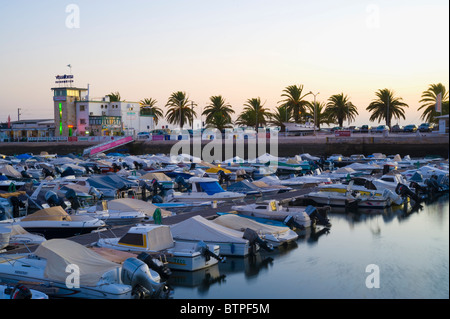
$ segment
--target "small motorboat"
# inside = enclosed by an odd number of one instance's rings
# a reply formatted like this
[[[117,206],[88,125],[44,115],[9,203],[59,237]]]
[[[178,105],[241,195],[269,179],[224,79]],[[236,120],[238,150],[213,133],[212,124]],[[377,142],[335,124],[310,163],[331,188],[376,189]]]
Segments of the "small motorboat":
[[[235,230],[244,232],[248,228],[254,230],[260,237],[262,239],[266,241],[274,247],[277,247],[284,244],[294,241],[298,238],[298,234],[292,230],[287,226],[282,226],[284,227],[270,225],[258,222],[258,221],[243,217],[238,215],[232,214],[222,214],[216,218],[212,219],[212,222]]]
[[[225,191],[219,183],[217,179],[205,177],[192,177],[187,181],[191,186],[191,190],[184,192],[169,192],[167,195],[167,202],[175,201],[176,202],[186,202],[225,201],[230,202],[228,201],[242,200],[246,195],[242,193],[233,192]]]
[[[42,242],[33,253],[0,254],[0,279],[13,285],[22,282],[31,282],[40,283],[43,287],[54,290],[48,297],[65,298],[98,299],[124,299],[147,298],[167,298],[170,291],[163,281],[161,282],[159,274],[153,270],[142,260],[132,257],[128,258],[121,263],[110,261],[94,251],[73,241],[65,239],[53,239]]]
[[[95,244],[95,246],[109,248],[123,251],[136,252],[138,253],[143,252],[162,255],[162,259],[167,261],[167,266],[172,269],[177,270],[194,271],[208,267],[218,263],[222,259],[219,255],[220,250],[218,245],[207,245],[204,243],[188,242],[180,240],[174,241],[169,226],[164,225],[142,224],[130,228],[126,234],[120,238],[100,238]]]
[[[315,211],[315,207],[283,207],[277,200],[269,200],[246,205],[236,205],[231,207],[231,210],[235,211],[239,214],[281,221],[290,227],[302,229],[312,226],[312,222],[310,215]]]
[[[265,243],[253,230],[247,229],[244,233],[217,224],[199,215],[196,215],[178,223],[170,226],[173,237],[176,241],[180,240],[185,241],[197,242],[202,241],[209,245],[218,245],[220,248],[220,254],[227,256],[235,256],[244,257],[254,252],[258,251],[260,247],[265,247]]]
[[[19,219],[15,222],[24,228],[27,232],[42,234],[46,239],[71,237],[76,235],[89,233],[106,227],[105,222],[99,219],[84,215],[70,215],[60,206],[55,206],[42,209]]]

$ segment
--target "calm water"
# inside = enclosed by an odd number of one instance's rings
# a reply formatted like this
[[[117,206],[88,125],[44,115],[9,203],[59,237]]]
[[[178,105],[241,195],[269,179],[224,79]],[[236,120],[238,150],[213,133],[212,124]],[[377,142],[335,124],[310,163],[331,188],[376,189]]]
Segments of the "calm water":
[[[333,225],[328,232],[303,233],[296,243],[282,250],[276,250],[272,253],[262,252],[255,256],[243,258],[228,258],[227,262],[203,271],[193,273],[175,272],[170,282],[174,290],[173,299],[329,299],[378,299],[434,299],[449,298],[449,196],[445,196],[430,204],[424,204],[421,210],[405,215],[403,211],[376,211],[351,214],[340,212],[333,212],[328,215]],[[373,269],[366,271],[366,267],[373,264],[378,267],[379,288],[367,288],[365,279],[369,277],[369,283],[376,283],[372,279],[376,274]]]

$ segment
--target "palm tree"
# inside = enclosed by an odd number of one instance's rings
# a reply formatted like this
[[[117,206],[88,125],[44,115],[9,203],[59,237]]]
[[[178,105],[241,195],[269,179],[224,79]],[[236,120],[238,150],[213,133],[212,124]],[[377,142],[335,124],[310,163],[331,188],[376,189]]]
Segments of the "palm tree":
[[[405,113],[404,108],[409,106],[403,102],[401,97],[395,97],[395,93],[391,90],[387,89],[380,89],[374,94],[378,97],[370,103],[366,110],[373,112],[369,119],[371,121],[378,120],[378,122],[385,119],[387,127],[391,128],[391,119],[398,119],[402,118],[405,119]]]
[[[267,122],[266,118],[269,114],[267,110],[261,102],[260,97],[248,99],[244,105],[245,107],[243,111],[239,116],[236,122],[236,124],[247,126],[255,126],[256,131],[261,124],[265,125]]]
[[[326,104],[327,103],[323,102],[316,101],[315,109],[314,106],[314,102],[310,102],[306,105],[307,109],[306,113],[308,117],[314,118],[314,113],[316,113],[316,125],[319,130],[320,130],[320,125],[323,124],[329,124],[333,123],[333,119],[330,118],[330,114],[328,109],[326,108]]]
[[[225,128],[231,127],[232,120],[230,115],[235,113],[230,104],[226,102],[224,98],[220,95],[216,96],[210,96],[210,103],[206,107],[202,113],[202,115],[206,115],[205,121],[208,127],[212,128],[216,128],[221,131]]]
[[[121,101],[121,97],[119,92],[115,92],[114,94],[113,92],[107,95],[110,98],[110,102],[119,102]]]
[[[356,115],[358,115],[357,108],[349,100],[348,96],[342,93],[333,95],[328,99],[328,103],[326,105],[326,112],[328,112],[330,120],[335,123],[337,122],[339,127],[343,127],[344,120],[355,120]]]
[[[442,103],[447,102],[449,98],[448,92],[445,87],[442,83],[436,84],[431,84],[427,90],[422,93],[422,99],[418,102],[423,103],[418,109],[419,110],[423,109],[423,112],[420,118],[428,122],[438,123],[435,117],[440,115],[436,110],[436,106],[438,94],[441,93],[441,99]],[[442,104],[442,114],[444,114],[444,109]]]
[[[273,125],[278,126],[281,128],[280,132],[285,132],[286,128],[284,123],[287,123],[292,122],[292,112],[285,106],[277,106],[275,112],[273,113],[269,113],[268,116],[268,123]]]
[[[173,93],[172,93],[167,102],[165,106],[169,108],[166,113],[166,117],[167,121],[171,124],[179,124],[180,128],[184,128],[183,127],[187,121],[192,127],[194,117],[197,113],[192,108],[197,105],[191,101],[184,91],[178,91]]]
[[[301,119],[304,115],[306,110],[305,107],[308,102],[304,98],[308,95],[312,93],[310,92],[302,95],[303,85],[291,85],[286,87],[283,91],[284,93],[280,96],[286,98],[278,102],[282,102],[281,106],[285,106],[292,112],[295,123],[299,123]]]
[[[145,98],[139,102],[140,104],[140,115],[154,116],[152,117],[156,127],[158,123],[159,118],[163,117],[163,113],[162,109],[156,106],[157,100],[156,100],[152,98]]]

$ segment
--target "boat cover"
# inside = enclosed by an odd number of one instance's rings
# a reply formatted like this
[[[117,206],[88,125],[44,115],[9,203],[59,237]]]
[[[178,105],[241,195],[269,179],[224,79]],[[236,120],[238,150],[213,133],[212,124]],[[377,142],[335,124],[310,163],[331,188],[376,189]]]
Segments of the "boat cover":
[[[261,223],[251,219],[232,214],[224,214],[212,220],[212,222],[229,228],[243,232],[247,227],[255,231],[259,234],[283,234],[289,232],[290,228],[286,226],[286,227],[275,226]]]
[[[209,195],[213,195],[217,193],[224,192],[224,190],[217,181],[213,181],[215,182],[200,182],[201,189]],[[200,189],[199,191],[201,191]]]
[[[70,215],[60,206],[55,206],[53,207],[45,208],[41,210],[36,211],[36,212],[26,216],[21,219],[21,221],[33,221],[42,220],[63,221],[72,221],[72,219]]]
[[[4,175],[9,177],[21,179],[22,177],[21,173],[14,168],[13,166],[9,165],[5,165],[2,167],[0,167],[0,173],[3,173]]]
[[[52,280],[65,282],[69,274],[66,270],[67,265],[74,265],[78,266],[80,273],[80,285],[89,286],[96,286],[98,282],[104,273],[110,270],[120,267],[117,263],[107,260],[97,253],[88,248],[73,241],[64,239],[52,239],[46,241],[39,245],[35,252],[36,256],[47,259],[46,267],[44,271],[44,277]]]
[[[166,174],[159,172],[155,172],[157,173],[147,173],[139,178],[142,179],[147,180],[151,180],[155,179],[158,181],[172,181],[172,179],[168,176]]]
[[[204,241],[213,242],[238,243],[245,243],[248,241],[243,238],[243,233],[217,224],[210,221],[201,216],[197,215],[171,226],[172,235],[175,240],[179,239]]]
[[[237,182],[227,186],[227,191],[242,193],[256,192],[260,192],[261,191],[257,186],[253,184],[248,180],[243,180],[238,182]]]
[[[147,216],[152,217],[156,209],[160,208],[162,217],[172,216],[172,213],[169,211],[161,208],[149,202],[146,202],[138,199],[128,198],[120,198],[118,199],[111,200],[107,202],[107,206],[108,210],[115,211],[124,211],[122,212],[136,211],[144,213]]]

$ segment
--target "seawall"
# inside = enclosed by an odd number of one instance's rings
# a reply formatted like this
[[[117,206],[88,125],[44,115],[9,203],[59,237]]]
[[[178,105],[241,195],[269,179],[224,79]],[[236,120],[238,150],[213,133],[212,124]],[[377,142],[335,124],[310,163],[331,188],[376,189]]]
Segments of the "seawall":
[[[449,135],[427,134],[429,135],[399,136],[391,136],[387,137],[375,136],[338,137],[330,136],[280,137],[275,140],[266,140],[265,144],[256,144],[255,140],[237,141],[228,141],[233,147],[230,154],[230,148],[226,149],[225,144],[221,144],[220,140],[214,141],[207,140],[194,146],[188,141],[136,141],[107,152],[115,152],[128,153],[136,155],[161,153],[168,154],[175,149],[178,154],[185,153],[190,153],[197,156],[227,158],[236,156],[252,158],[253,154],[259,155],[267,152],[279,156],[292,156],[304,153],[321,156],[329,156],[333,154],[340,154],[347,156],[354,154],[360,154],[369,155],[375,153],[382,153],[388,155],[398,154],[402,156],[421,157],[435,155],[445,158],[449,157]],[[0,143],[0,154],[11,155],[27,153],[38,154],[44,151],[50,154],[62,155],[72,153],[77,155],[82,154],[84,149],[96,144],[91,142],[16,142],[14,143]]]

